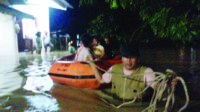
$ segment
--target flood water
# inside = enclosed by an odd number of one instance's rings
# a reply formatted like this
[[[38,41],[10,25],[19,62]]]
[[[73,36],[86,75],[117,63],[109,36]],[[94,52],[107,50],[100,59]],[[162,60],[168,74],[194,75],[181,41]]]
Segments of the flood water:
[[[147,106],[146,104],[138,105],[127,106],[119,109],[117,109],[109,105],[102,100],[101,97],[102,89],[82,89],[74,87],[67,85],[63,85],[56,83],[54,83],[48,75],[49,68],[50,68],[54,60],[60,57],[67,55],[67,52],[52,52],[48,54],[38,55],[32,55],[29,53],[20,53],[19,58],[19,65],[17,65],[8,69],[0,68],[0,112],[139,112]],[[200,111],[200,99],[199,92],[200,84],[199,80],[200,72],[200,54],[199,50],[189,49],[179,50],[181,49],[153,49],[143,48],[141,51],[141,56],[140,61],[145,65],[151,67],[154,71],[159,72],[165,72],[165,69],[169,68],[175,71],[178,75],[183,77],[186,81],[189,92],[190,98],[190,103],[188,107],[185,111],[196,112]],[[176,88],[176,96],[178,96],[181,102],[184,102],[184,95],[180,85],[179,88]],[[181,106],[177,104],[177,108]]]

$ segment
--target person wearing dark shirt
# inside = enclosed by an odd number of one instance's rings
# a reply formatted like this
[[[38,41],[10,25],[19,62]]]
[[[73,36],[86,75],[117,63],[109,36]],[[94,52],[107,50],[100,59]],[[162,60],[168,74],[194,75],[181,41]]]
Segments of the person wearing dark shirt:
[[[110,43],[110,41],[108,37],[107,37],[105,38],[104,39],[104,49],[105,53],[103,57],[103,59],[112,59],[113,58],[112,55],[112,49]]]

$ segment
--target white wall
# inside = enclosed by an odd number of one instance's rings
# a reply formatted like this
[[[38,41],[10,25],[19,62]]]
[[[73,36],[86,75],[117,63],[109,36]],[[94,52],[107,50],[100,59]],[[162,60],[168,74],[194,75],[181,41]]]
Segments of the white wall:
[[[37,31],[43,32],[45,31],[49,32],[49,8],[44,6],[38,5],[13,5],[12,7],[22,12],[32,15],[36,18],[36,23],[37,25],[35,26]],[[25,30],[29,30],[35,32],[35,29],[30,28],[28,29]],[[24,20],[23,21],[25,20],[27,25],[28,25],[27,22],[28,23],[27,19],[22,19]],[[31,21],[30,23],[30,27],[32,25]],[[27,33],[25,32],[23,31],[23,33]]]
[[[15,26],[14,17],[10,15],[4,14],[0,12],[0,72],[6,69],[12,68],[16,66],[18,64],[19,60],[18,54],[18,50],[17,35],[15,30]]]

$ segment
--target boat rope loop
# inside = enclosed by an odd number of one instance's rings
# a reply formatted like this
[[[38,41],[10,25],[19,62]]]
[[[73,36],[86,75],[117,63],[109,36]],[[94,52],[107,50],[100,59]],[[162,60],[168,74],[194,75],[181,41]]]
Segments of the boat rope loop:
[[[156,76],[156,77],[153,81],[149,82],[150,84],[155,83],[156,87],[154,90],[154,92],[150,102],[149,106],[145,108],[142,112],[155,112],[156,110],[157,103],[162,99],[165,91],[167,91],[167,99],[165,105],[165,110],[163,111],[167,112],[169,108],[169,107],[173,107],[175,101],[175,97],[174,93],[175,89],[175,86],[169,87],[168,86],[169,81],[171,84],[170,79],[172,82],[172,79],[176,78],[177,80],[181,80],[180,81],[183,86],[185,94],[186,100],[185,104],[180,108],[178,112],[180,112],[184,110],[188,106],[189,102],[189,97],[187,87],[185,82],[182,77],[180,77],[173,74],[176,73],[169,69],[167,69],[166,72],[167,72],[166,74],[159,72],[153,72]],[[135,102],[138,96],[145,92],[150,86],[149,85],[142,91],[137,93],[137,94],[132,101],[124,102],[124,98],[123,101],[123,103],[117,106],[115,106],[114,104],[110,104],[116,108],[119,108],[126,105],[131,104]],[[126,87],[126,80],[129,79],[139,81],[139,80],[134,79],[127,76],[117,75],[121,77],[125,77],[125,79],[124,88]],[[98,69],[104,72],[108,72],[107,71],[94,64]],[[138,75],[144,75],[142,74],[135,74]],[[115,72],[111,72],[111,74],[113,73]],[[124,91],[122,92],[125,92],[125,88]],[[123,93],[124,95],[126,94],[124,93]]]

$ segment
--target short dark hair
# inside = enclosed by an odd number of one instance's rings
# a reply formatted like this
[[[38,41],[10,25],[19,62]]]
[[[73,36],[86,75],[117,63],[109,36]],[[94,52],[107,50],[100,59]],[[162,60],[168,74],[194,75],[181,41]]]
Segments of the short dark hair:
[[[93,39],[96,39],[97,43],[99,43],[99,39],[98,36],[94,35],[92,36],[91,37],[93,42]]]
[[[125,45],[124,45],[121,50],[122,57],[139,57],[140,56],[139,49],[138,45],[134,43],[130,43]]]
[[[106,38],[110,40],[110,37],[106,36],[103,38],[106,39]]]
[[[38,31],[36,34],[36,36],[40,37],[41,36],[41,32]]]
[[[80,39],[85,47],[90,47],[90,45],[92,41],[91,36],[88,34],[82,34]]]

